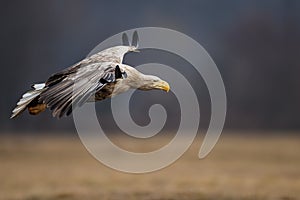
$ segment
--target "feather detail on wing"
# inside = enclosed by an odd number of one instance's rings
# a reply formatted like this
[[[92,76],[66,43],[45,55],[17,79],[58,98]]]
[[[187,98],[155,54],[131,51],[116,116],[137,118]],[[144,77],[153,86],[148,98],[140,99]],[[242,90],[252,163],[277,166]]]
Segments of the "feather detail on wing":
[[[80,62],[83,64],[87,64],[97,62],[112,62],[120,64],[122,64],[123,59],[125,54],[129,52],[132,47],[128,46],[116,46],[104,50],[95,54],[94,54]]]
[[[122,73],[119,67],[116,63],[106,62],[100,63],[95,63],[84,66],[79,67],[75,66],[54,75],[50,77],[46,83],[48,89],[40,94],[40,101],[44,102],[52,110],[52,115],[59,118],[65,115],[69,115],[75,107],[83,105],[88,99],[98,91],[102,89],[106,84],[115,82],[119,78],[123,78]]]

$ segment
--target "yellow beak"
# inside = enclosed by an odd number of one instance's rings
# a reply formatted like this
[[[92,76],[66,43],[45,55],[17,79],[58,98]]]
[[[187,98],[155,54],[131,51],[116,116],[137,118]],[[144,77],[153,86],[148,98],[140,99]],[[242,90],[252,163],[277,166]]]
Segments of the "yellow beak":
[[[159,81],[158,88],[158,89],[165,90],[163,91],[169,92],[170,88],[169,84],[165,81],[161,81],[160,83]]]

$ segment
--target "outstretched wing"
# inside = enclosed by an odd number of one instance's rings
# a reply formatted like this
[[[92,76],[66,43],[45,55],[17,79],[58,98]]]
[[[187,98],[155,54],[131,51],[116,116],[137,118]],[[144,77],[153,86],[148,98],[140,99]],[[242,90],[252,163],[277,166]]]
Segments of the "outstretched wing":
[[[46,83],[47,89],[40,94],[39,100],[47,105],[52,110],[52,115],[59,118],[65,115],[69,115],[75,107],[83,105],[88,99],[98,91],[102,89],[106,84],[116,82],[117,79],[125,77],[122,75],[126,72],[121,72],[118,63],[110,62],[80,62],[78,64],[58,73],[51,76]]]

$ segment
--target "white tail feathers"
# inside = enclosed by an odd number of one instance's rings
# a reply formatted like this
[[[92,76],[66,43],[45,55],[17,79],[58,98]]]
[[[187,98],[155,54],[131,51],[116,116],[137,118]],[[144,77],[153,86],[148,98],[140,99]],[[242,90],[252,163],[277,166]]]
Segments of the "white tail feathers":
[[[31,90],[22,95],[22,98],[18,101],[17,105],[13,111],[12,112],[11,119],[17,116],[25,110],[29,103],[35,99],[38,96],[45,90],[45,83],[40,83],[42,84],[35,84],[31,87],[35,90]]]
[[[45,83],[42,83],[38,84],[34,84],[32,87],[36,90],[40,90],[44,88],[45,87]]]

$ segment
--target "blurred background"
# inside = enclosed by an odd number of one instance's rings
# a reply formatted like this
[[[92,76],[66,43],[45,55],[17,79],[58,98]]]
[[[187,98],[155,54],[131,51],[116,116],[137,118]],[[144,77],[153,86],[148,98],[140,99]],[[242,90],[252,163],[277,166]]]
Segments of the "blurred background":
[[[203,1],[184,1],[180,0],[164,1],[100,1],[58,0],[46,1],[29,0],[25,1],[1,1],[1,30],[0,34],[2,70],[0,84],[2,95],[0,107],[0,134],[3,134],[0,152],[2,163],[1,175],[9,180],[7,185],[2,185],[6,190],[5,200],[18,188],[15,198],[25,195],[28,199],[51,199],[49,188],[57,191],[56,199],[73,198],[71,191],[77,191],[83,199],[90,192],[89,188],[105,187],[109,197],[116,199],[133,194],[135,198],[156,199],[163,197],[167,199],[184,199],[186,193],[195,195],[186,199],[211,199],[236,195],[231,189],[237,188],[243,194],[237,194],[237,199],[265,199],[271,193],[270,199],[297,199],[300,191],[299,155],[300,101],[300,62],[299,58],[300,46],[300,1],[293,0],[245,1],[232,0],[224,1],[207,0]],[[133,179],[129,176],[101,168],[104,175],[99,177],[80,171],[79,166],[72,171],[66,160],[70,159],[73,166],[81,163],[83,168],[97,171],[99,167],[79,143],[72,117],[57,120],[47,111],[38,116],[31,116],[26,112],[14,120],[9,119],[12,110],[23,93],[34,83],[43,82],[51,75],[83,59],[97,45],[110,36],[129,29],[148,26],[170,28],[188,35],[203,46],[215,62],[223,78],[227,94],[228,107],[224,133],[233,132],[234,136],[220,140],[216,152],[203,163],[191,163],[182,161],[182,165],[171,167],[177,175],[190,169],[194,174],[185,179],[177,178],[167,169],[158,175],[142,177],[134,176],[135,187],[156,185],[155,189],[159,189],[168,184],[167,178],[171,178],[177,185],[166,189],[166,194],[153,195],[153,190],[133,189],[128,193],[120,189]],[[205,84],[200,75],[195,73],[190,65],[174,55],[163,52],[146,50],[138,54],[130,54],[125,57],[125,62],[134,66],[150,62],[157,62],[167,64],[179,70],[191,83],[199,98],[201,114],[200,130],[207,128],[210,116],[210,100]],[[160,103],[166,106],[169,116],[164,131],[171,132],[177,129],[180,112],[177,101],[172,93],[165,95],[156,91],[135,93],[131,108],[132,117],[139,125],[146,125],[149,121],[147,113],[150,106],[154,103]],[[116,131],[117,127],[112,118],[108,100],[97,103],[97,112],[106,129]],[[36,133],[40,136],[57,135],[57,139],[42,140],[32,139],[27,133]],[[66,191],[55,185],[61,183],[57,180],[68,171],[65,185],[72,184]],[[24,187],[28,182],[25,169],[30,171],[34,164],[35,168],[32,178],[35,185]],[[109,186],[104,183],[109,180],[121,180],[122,185],[115,183]],[[168,196],[174,189],[182,192],[182,196]],[[63,132],[77,139],[70,139],[58,138]],[[53,176],[43,179],[43,173],[47,170]],[[114,193],[114,186],[118,188],[121,193]],[[198,177],[200,181],[192,179],[199,171]],[[138,104],[138,99],[144,99],[144,104]],[[8,179],[11,174],[16,175],[15,179]],[[244,137],[250,142],[243,145]],[[20,139],[11,139],[15,134]],[[45,192],[48,196],[37,196]],[[107,195],[101,192],[94,195]],[[193,159],[197,159],[195,150]],[[217,168],[223,164],[223,170]],[[236,149],[230,144],[237,144]],[[210,191],[213,195],[204,192]],[[236,152],[240,154],[229,154]]]
[[[81,60],[98,44],[107,38],[117,33],[137,27],[157,26],[173,29],[184,33],[196,40],[205,48],[217,65],[223,78],[228,98],[228,110],[225,128],[234,129],[300,129],[300,119],[298,115],[300,111],[299,75],[300,71],[298,55],[300,45],[300,16],[299,11],[300,1],[276,1],[191,1],[187,2],[179,1],[154,1],[148,2],[132,1],[128,2],[120,1],[28,1],[24,2],[4,1],[1,7],[1,22],[2,26],[1,37],[1,53],[2,67],[1,90],[5,95],[0,105],[1,113],[1,130],[5,131],[32,130],[72,130],[73,124],[72,119],[65,119],[58,121],[52,118],[49,112],[44,113],[38,117],[30,117],[27,113],[14,120],[9,120],[10,114],[20,96],[30,88],[31,84],[45,81],[50,75],[63,69]],[[193,67],[185,67],[185,75],[192,83],[198,93],[199,101],[204,103],[200,106],[204,122],[209,115],[209,97],[201,78],[195,73],[189,73]],[[154,54],[141,52],[142,54],[127,55],[125,62],[133,65],[156,61],[160,61],[157,57],[166,58],[166,54]],[[170,65],[176,68],[178,61],[174,58],[167,57]],[[104,106],[100,116],[106,119],[106,111]],[[129,62],[130,58],[140,60],[140,62]],[[140,112],[141,116],[135,118],[143,118],[144,113]],[[132,112],[139,116],[133,108]]]

